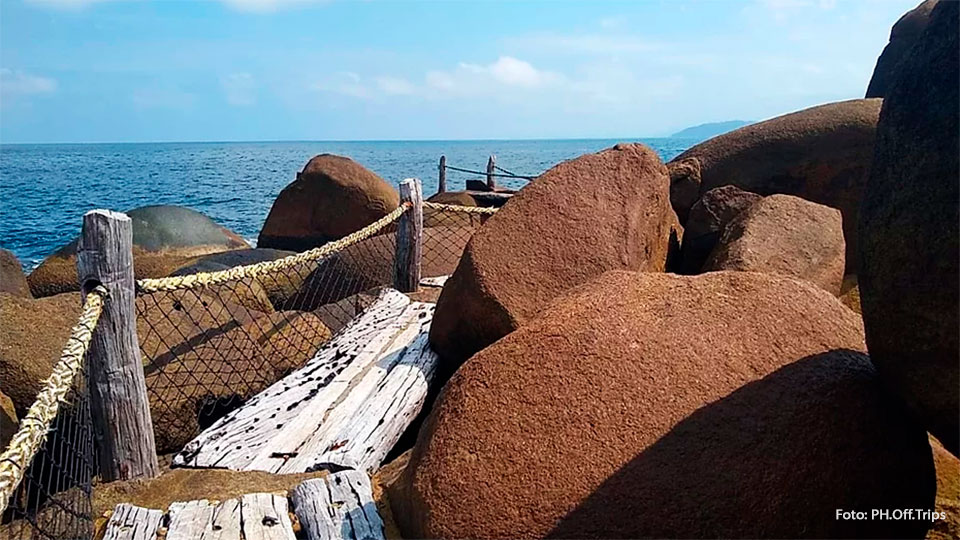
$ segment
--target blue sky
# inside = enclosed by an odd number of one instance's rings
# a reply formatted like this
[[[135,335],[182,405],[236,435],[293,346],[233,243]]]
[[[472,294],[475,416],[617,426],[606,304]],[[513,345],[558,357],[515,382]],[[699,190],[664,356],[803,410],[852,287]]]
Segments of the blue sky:
[[[629,138],[666,135],[695,124],[733,119],[763,119],[820,103],[861,97],[893,23],[920,0],[795,0],[586,2],[219,0],[0,0],[0,142],[33,142],[559,138]]]

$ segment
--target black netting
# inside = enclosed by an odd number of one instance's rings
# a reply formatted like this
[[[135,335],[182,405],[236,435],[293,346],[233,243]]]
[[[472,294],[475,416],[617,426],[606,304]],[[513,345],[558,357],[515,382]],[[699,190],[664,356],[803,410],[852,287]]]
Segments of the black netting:
[[[96,469],[96,458],[85,368],[75,378],[71,389],[60,406],[58,414],[51,426],[44,444],[34,458],[10,500],[0,523],[0,538],[13,540],[24,539],[70,539],[91,538],[93,533],[93,521],[91,501],[92,485]]]

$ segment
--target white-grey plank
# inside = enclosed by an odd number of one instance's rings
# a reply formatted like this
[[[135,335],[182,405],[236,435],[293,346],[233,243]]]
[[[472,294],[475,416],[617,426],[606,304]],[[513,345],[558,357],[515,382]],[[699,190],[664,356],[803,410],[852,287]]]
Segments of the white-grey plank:
[[[164,514],[161,510],[144,508],[126,503],[122,503],[116,506],[106,526],[103,538],[105,540],[155,540]]]
[[[372,497],[372,491],[368,475],[361,471],[347,470],[321,478],[308,480],[297,486],[291,494],[291,500],[301,526],[308,540],[331,540],[336,539],[379,540],[384,538],[384,526]]]
[[[264,493],[256,493],[243,496],[241,502],[244,540],[296,540],[288,510],[288,501],[286,497],[280,495]]]

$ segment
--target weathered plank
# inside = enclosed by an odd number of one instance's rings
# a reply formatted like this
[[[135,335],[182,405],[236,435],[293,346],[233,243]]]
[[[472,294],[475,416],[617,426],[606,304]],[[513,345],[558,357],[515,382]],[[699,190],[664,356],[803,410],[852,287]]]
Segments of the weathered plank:
[[[363,453],[370,455],[347,462],[366,463],[389,451],[398,421],[405,427],[409,420],[404,420],[417,405],[420,384],[416,375],[403,370],[420,369],[425,381],[432,372],[433,355],[424,342],[432,317],[433,305],[409,301],[408,297],[394,290],[387,290],[337,337],[325,346],[303,367],[270,387],[239,409],[229,414],[202,433],[174,458],[174,466],[229,468],[235,470],[260,470],[277,473],[303,472],[316,469],[322,457],[354,440],[367,440]],[[386,396],[381,388],[389,373],[398,366],[406,366],[396,375],[402,380],[391,383],[390,388],[415,389],[408,399]],[[375,393],[387,408],[364,404]],[[321,462],[321,468],[340,469],[337,463]],[[400,416],[370,420],[381,414],[389,415],[394,411]],[[381,436],[380,443],[368,439],[374,436]],[[360,431],[348,430],[356,422]],[[383,420],[384,426],[370,424]],[[361,448],[354,442],[350,450]]]
[[[166,540],[192,540],[203,538],[204,533],[208,528],[212,529],[211,524],[216,506],[207,499],[182,502],[176,502],[171,504],[168,510],[168,528]]]
[[[93,210],[84,215],[82,229],[77,248],[77,273],[84,293],[99,284],[108,289],[103,311],[93,334],[88,353],[92,420],[99,444],[100,476],[106,481],[158,476],[159,472],[152,422],[137,336],[132,244],[133,240],[132,220],[125,214],[103,210]]]
[[[344,467],[360,470],[371,474],[376,470],[410,424],[421,411],[428,393],[428,389],[439,359],[429,346],[427,332],[422,332],[408,348],[400,361],[390,371],[374,392],[363,403],[349,420],[343,423],[339,431],[331,438],[334,442],[332,447],[315,459],[317,466],[329,468]]]
[[[450,275],[442,275],[444,276],[427,277],[420,279],[420,287],[437,288],[442,288],[445,284],[448,279],[449,279]]]
[[[423,208],[422,187],[419,179],[412,178],[403,180],[400,184],[399,189],[401,204],[410,203],[410,208],[399,218],[396,234],[396,244],[394,262],[394,287],[401,292],[416,292],[420,281],[421,273],[422,246],[423,234]]]
[[[103,540],[155,540],[164,512],[154,509],[149,509],[125,503],[116,506],[105,528]]]
[[[322,478],[307,480],[296,487],[291,494],[291,499],[295,512],[308,540],[328,540],[337,539],[378,540],[384,538],[384,525],[373,501],[369,477],[363,471],[347,470]]]
[[[279,495],[263,493],[255,493],[242,496],[241,505],[244,540],[295,540],[295,537],[288,511],[288,502],[286,497]]]

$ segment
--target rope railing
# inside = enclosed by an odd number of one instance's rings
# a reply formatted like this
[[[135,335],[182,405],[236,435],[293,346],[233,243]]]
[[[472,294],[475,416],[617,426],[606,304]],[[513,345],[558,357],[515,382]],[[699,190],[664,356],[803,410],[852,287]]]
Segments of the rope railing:
[[[81,371],[90,342],[103,308],[103,299],[107,292],[101,285],[86,295],[81,317],[73,328],[59,360],[25,416],[20,422],[19,429],[0,456],[0,516],[4,513],[10,498],[22,480],[28,467],[44,443],[53,421],[57,416],[60,405],[72,387],[76,376]]]
[[[478,171],[466,169],[448,165],[444,165],[445,169],[471,174],[475,174],[485,176],[489,176],[505,178],[514,178],[527,180],[529,181],[534,179],[535,177],[531,176],[527,176],[510,173],[499,167],[495,167],[502,173],[490,173],[483,171]]]
[[[423,202],[424,209],[425,208],[441,211],[458,212],[462,213],[491,215],[496,213],[500,209],[493,207],[475,207],[435,203],[427,201]]]
[[[301,264],[321,259],[377,234],[384,228],[395,221],[409,209],[409,205],[401,205],[386,216],[355,232],[342,238],[307,251],[275,260],[234,267],[226,270],[160,278],[136,280],[137,289],[139,293],[166,292],[185,289],[190,289],[233,281],[279,271]]]

